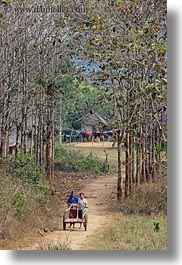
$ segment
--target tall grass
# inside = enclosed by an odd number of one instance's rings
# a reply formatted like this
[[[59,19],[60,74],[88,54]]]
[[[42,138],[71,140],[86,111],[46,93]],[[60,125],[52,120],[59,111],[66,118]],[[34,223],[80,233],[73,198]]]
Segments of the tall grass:
[[[94,240],[94,244],[96,249],[110,250],[167,250],[167,225],[165,217],[160,217],[156,220],[155,218],[144,216],[140,216],[134,215],[129,217],[131,218],[121,220],[110,226],[99,236]],[[156,229],[156,222],[160,228]]]
[[[38,248],[38,250],[48,250],[50,251],[55,250],[59,251],[66,250],[71,250],[70,246],[70,242],[68,238],[69,237],[65,238],[64,237],[64,241],[62,238],[58,238],[55,240],[51,240],[47,239],[47,240],[45,239],[40,242]]]
[[[6,249],[6,241],[16,239],[21,236],[23,236],[26,231],[33,233],[35,233],[37,228],[45,223],[47,209],[49,204],[48,190],[48,186],[44,178],[39,171],[35,169],[34,161],[32,157],[22,156],[12,157],[6,162],[5,169],[0,171],[0,187],[1,185],[0,194],[0,246],[4,249]]]
[[[130,214],[145,214],[149,215],[153,214],[158,215],[158,214],[167,215],[167,177],[165,176],[158,176],[158,180],[154,183],[150,183],[142,184],[142,185],[138,187],[134,187],[133,190],[132,194],[128,197],[120,202],[120,206],[119,210],[125,213]]]

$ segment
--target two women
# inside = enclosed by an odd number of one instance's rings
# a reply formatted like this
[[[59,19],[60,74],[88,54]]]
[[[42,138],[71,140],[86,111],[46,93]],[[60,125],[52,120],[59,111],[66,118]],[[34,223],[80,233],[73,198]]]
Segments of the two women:
[[[84,194],[82,191],[79,195],[79,199],[76,195],[76,192],[73,190],[71,193],[71,194],[67,201],[68,206],[71,206],[73,204],[78,207],[79,211],[78,209],[78,218],[81,219],[83,218],[83,210],[86,208],[88,208],[88,204],[87,200],[84,196]],[[77,209],[70,208],[72,209],[70,209],[69,218],[77,218]],[[82,228],[82,223],[80,223],[80,228]],[[75,225],[73,222],[73,227],[74,229]],[[71,222],[70,226],[70,228],[72,224]]]

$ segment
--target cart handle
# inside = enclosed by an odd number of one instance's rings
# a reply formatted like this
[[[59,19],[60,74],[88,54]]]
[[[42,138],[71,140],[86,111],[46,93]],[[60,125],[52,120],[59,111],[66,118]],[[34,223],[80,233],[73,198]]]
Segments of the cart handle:
[[[71,203],[73,204],[68,204],[69,209],[73,207],[78,207],[78,204]]]

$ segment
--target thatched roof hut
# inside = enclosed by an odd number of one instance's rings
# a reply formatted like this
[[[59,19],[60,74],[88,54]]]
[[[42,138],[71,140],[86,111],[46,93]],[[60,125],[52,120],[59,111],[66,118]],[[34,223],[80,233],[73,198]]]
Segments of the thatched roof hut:
[[[107,126],[108,126],[108,124],[106,120],[98,114],[96,113],[92,114],[88,114],[81,116],[83,117],[79,119],[75,122],[81,122],[81,130],[84,131],[94,132],[100,129],[98,128],[104,125]]]

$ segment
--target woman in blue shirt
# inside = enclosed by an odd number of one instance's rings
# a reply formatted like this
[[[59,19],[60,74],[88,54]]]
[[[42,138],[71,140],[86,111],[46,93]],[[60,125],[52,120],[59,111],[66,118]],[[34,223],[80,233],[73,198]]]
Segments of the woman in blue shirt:
[[[71,192],[71,194],[68,199],[67,202],[68,206],[70,206],[72,204],[78,204],[78,197],[76,197],[76,193],[73,189]]]
[[[68,199],[67,202],[68,206],[71,206],[73,204],[75,204],[76,207],[78,204],[78,197],[76,197],[76,193],[73,189],[71,192],[71,194]],[[73,205],[70,210],[69,215],[70,220],[72,218],[77,218],[77,207],[75,210],[73,207]],[[73,223],[70,223],[70,229],[72,225],[73,224],[73,228],[75,228],[75,224]]]

